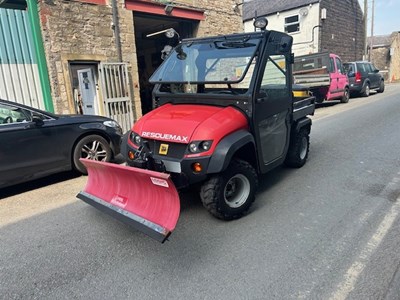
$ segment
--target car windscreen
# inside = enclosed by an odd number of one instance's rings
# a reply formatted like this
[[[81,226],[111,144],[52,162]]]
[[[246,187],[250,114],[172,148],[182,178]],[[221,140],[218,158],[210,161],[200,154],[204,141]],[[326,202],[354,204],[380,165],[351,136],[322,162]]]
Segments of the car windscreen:
[[[229,40],[198,42],[189,42],[178,45],[151,77],[149,81],[154,84],[157,83],[185,83],[189,84],[204,83],[238,83],[244,78],[259,45],[259,39],[241,39],[237,40]]]

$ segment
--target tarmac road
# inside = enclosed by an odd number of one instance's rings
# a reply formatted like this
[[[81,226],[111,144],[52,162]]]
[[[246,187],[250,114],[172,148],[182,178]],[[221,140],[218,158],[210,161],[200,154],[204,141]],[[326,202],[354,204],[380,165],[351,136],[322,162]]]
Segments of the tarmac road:
[[[105,215],[74,197],[86,183],[86,178],[67,173],[0,191],[0,299],[347,299],[400,299],[399,251],[400,241],[400,154],[400,85],[387,85],[385,93],[372,95],[368,98],[352,98],[348,104],[321,105],[313,119],[309,162],[301,169],[279,168],[262,177],[257,199],[249,214],[240,220],[224,222],[211,217],[203,208],[196,194],[188,193],[183,194],[181,215],[176,229],[166,244],[161,244]]]

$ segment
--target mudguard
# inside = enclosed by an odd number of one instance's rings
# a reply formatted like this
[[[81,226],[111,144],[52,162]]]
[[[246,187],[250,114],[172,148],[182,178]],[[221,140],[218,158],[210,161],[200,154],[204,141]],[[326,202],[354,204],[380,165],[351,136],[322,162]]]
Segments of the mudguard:
[[[88,171],[88,179],[85,188],[76,196],[78,198],[155,239],[163,243],[175,228],[180,212],[180,202],[178,193],[168,174],[121,165],[85,159],[80,159]]]

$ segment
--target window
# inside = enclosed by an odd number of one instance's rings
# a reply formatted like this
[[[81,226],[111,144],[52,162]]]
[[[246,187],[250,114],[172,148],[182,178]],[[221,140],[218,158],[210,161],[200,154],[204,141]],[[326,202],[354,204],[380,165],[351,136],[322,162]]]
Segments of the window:
[[[331,73],[335,73],[336,67],[335,69],[334,59],[331,57],[330,56],[329,63],[330,61],[329,68],[329,72]]]
[[[345,73],[342,63],[340,59],[336,58],[336,62],[337,68],[340,73],[345,74]]]
[[[367,73],[372,73],[374,69],[371,65],[372,64],[367,63],[366,65],[365,63],[365,69]]]
[[[5,105],[0,105],[0,126],[4,124],[16,123],[32,121],[28,114],[27,111],[22,110],[22,109],[11,106]]]
[[[299,32],[300,31],[299,16],[297,15],[289,17],[287,17],[285,19],[285,31],[286,33],[290,33]]]
[[[286,63],[285,56],[281,55],[273,55],[269,57],[264,73],[261,85],[262,85],[262,88],[267,88],[272,86],[276,87],[278,86],[281,88],[286,88]]]

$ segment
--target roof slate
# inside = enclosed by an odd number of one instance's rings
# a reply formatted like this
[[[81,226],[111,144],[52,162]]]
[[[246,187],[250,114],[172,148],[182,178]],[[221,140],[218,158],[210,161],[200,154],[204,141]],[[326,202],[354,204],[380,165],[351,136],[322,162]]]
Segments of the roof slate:
[[[307,5],[319,2],[319,0],[254,0],[250,1],[245,1],[243,5],[243,21],[247,21],[253,19],[257,13],[257,16],[264,16],[272,14],[278,12],[289,10],[296,8],[307,6]]]
[[[391,40],[391,35],[377,35],[379,36],[375,36],[372,38],[373,46],[390,46],[392,41]],[[368,45],[370,45],[371,41],[371,37],[368,37]]]

